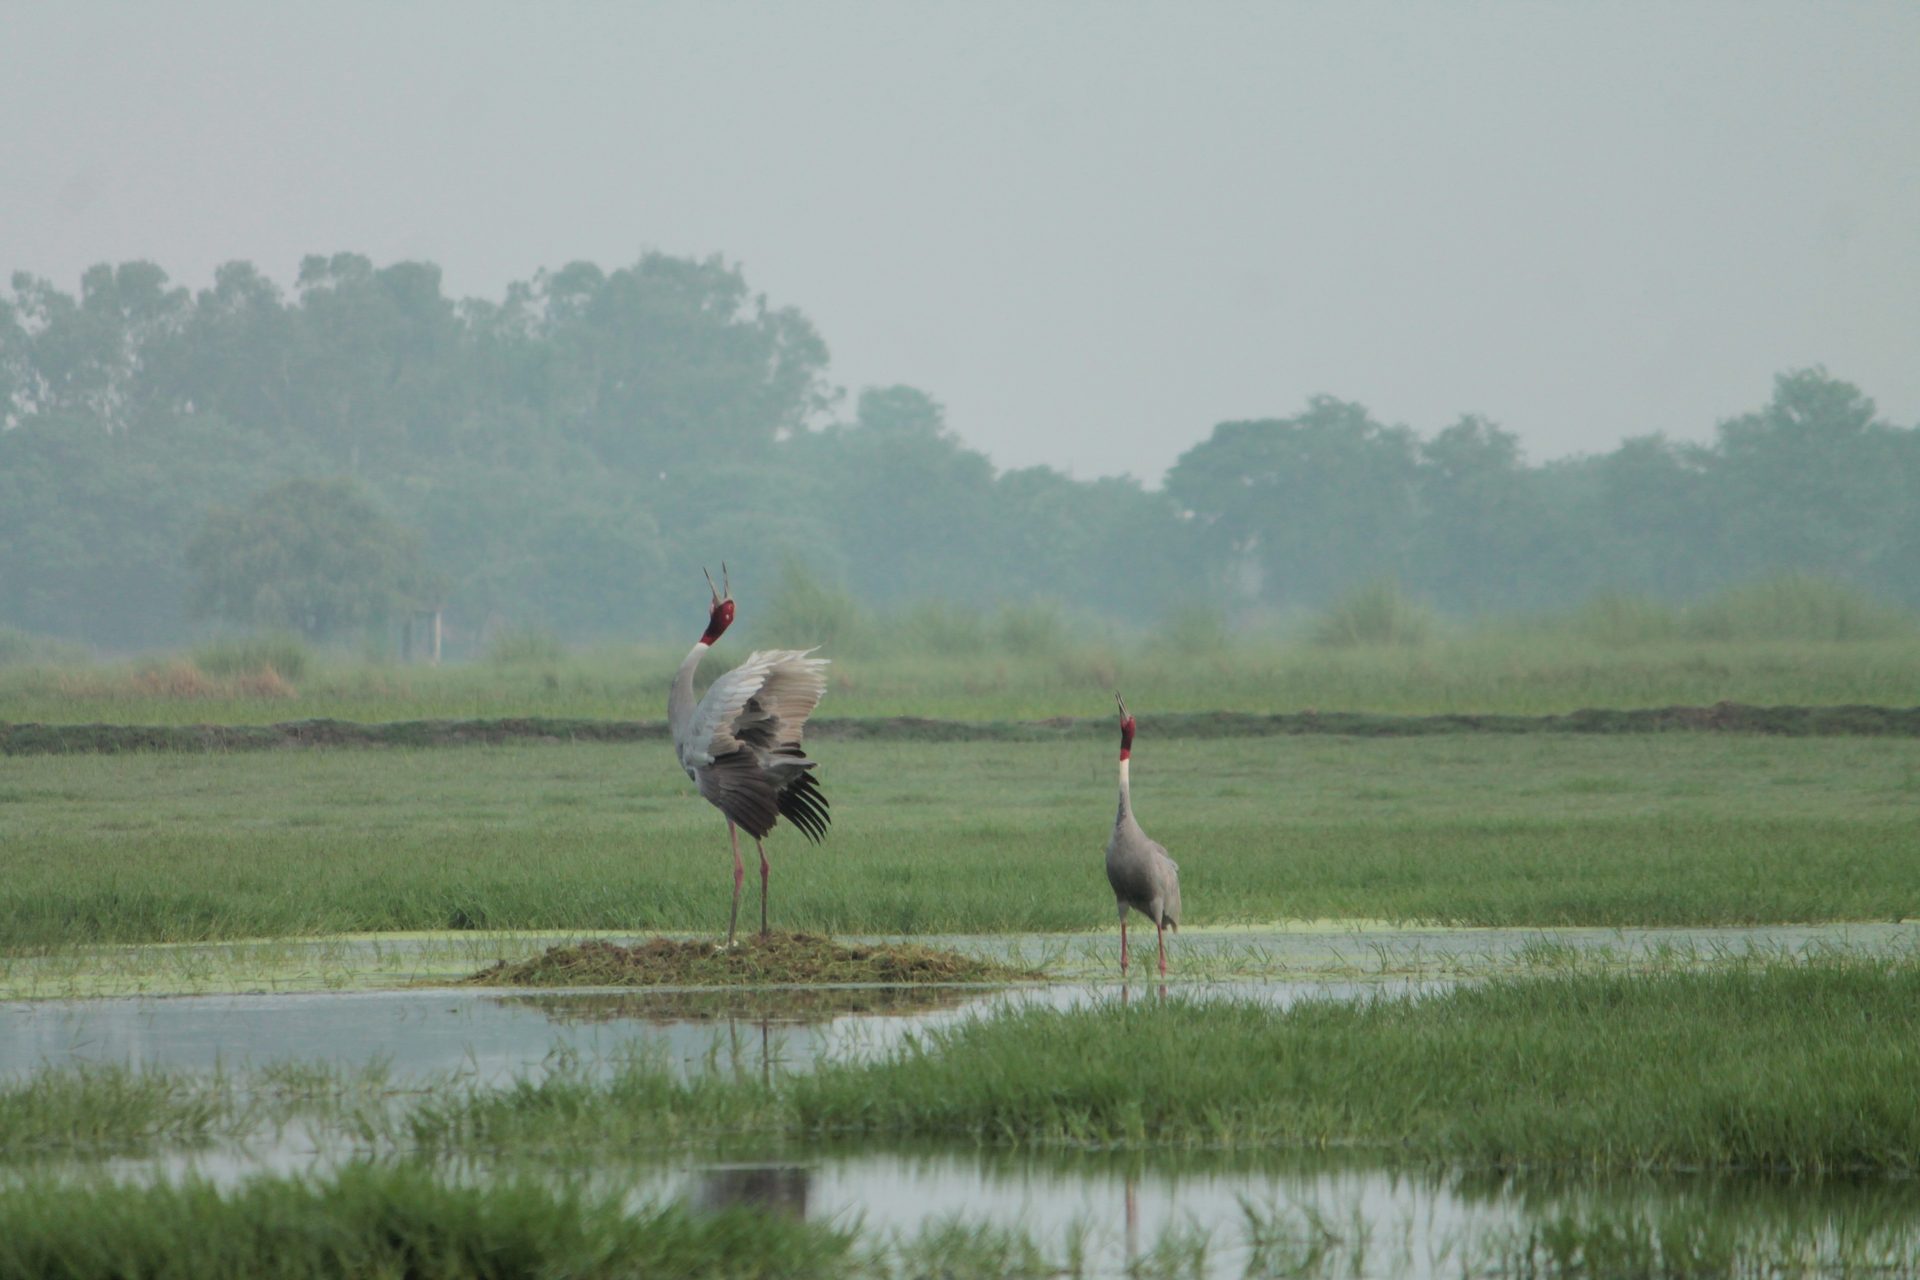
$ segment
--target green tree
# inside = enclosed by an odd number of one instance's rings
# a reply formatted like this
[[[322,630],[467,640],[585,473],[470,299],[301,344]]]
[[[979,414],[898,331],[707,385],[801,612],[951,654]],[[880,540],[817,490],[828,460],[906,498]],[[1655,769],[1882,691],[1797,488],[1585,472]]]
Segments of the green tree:
[[[1853,386],[1816,367],[1779,374],[1771,401],[1760,410],[1720,423],[1717,442],[1730,551],[1740,571],[1804,570],[1859,580],[1898,536],[1904,492],[1899,434],[1877,419],[1874,402]]]
[[[1464,415],[1419,448],[1420,534],[1416,541],[1414,580],[1445,607],[1475,612],[1537,602],[1538,571],[1551,549],[1551,523],[1522,457],[1517,436],[1476,415]]]
[[[422,566],[415,536],[386,517],[351,481],[298,479],[272,486],[242,509],[215,511],[189,546],[186,559],[195,576],[195,605],[205,613],[245,625],[292,630],[313,641],[337,637],[385,620],[401,606],[437,603],[442,584]]]
[[[1208,440],[1184,453],[1167,476],[1167,491],[1194,516],[1216,565],[1247,557],[1259,570],[1262,597],[1278,605],[1322,604],[1353,583],[1386,576],[1402,576],[1417,526],[1418,441],[1406,427],[1380,425],[1359,405],[1319,395],[1297,417],[1220,423]]]
[[[453,423],[460,417],[467,397],[460,359],[462,337],[453,303],[442,295],[440,269],[432,264],[403,262],[377,269],[362,255],[344,254],[303,259],[297,283],[299,339],[291,373],[293,401],[304,409],[309,431],[349,474],[413,463],[444,448]]]
[[[590,445],[606,464],[667,485],[683,483],[685,473],[709,462],[762,450],[800,430],[832,401],[823,379],[827,349],[807,320],[792,308],[770,308],[764,297],[750,294],[740,273],[715,257],[700,261],[650,254],[632,267],[608,273],[583,262],[540,276],[514,302],[550,349],[550,361],[524,388],[557,416],[567,433]]]

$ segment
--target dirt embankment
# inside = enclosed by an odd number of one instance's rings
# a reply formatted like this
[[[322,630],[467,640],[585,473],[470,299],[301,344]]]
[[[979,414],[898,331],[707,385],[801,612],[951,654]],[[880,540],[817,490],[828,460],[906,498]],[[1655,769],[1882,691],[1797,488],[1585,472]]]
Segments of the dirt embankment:
[[[1217,738],[1309,734],[1391,737],[1455,734],[1727,732],[1795,736],[1920,736],[1920,709],[1875,706],[1765,707],[1724,702],[1713,705],[1634,709],[1588,709],[1546,716],[1456,714],[1417,716],[1338,712],[1256,714],[1225,712],[1156,714],[1150,724],[1155,737]],[[432,720],[367,723],[333,720],[302,720],[269,725],[154,725],[0,723],[0,754],[54,754],[141,751],[234,751],[296,747],[431,747],[514,742],[632,742],[665,740],[665,722],[545,718]],[[814,720],[808,728],[811,739],[927,741],[1038,741],[1112,736],[1112,717],[1023,721],[964,721],[893,717]]]

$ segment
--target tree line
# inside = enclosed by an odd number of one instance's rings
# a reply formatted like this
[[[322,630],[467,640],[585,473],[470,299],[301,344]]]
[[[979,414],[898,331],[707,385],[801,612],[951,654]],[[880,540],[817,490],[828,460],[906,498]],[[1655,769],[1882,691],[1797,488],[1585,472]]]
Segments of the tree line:
[[[124,649],[179,642],[213,618],[330,638],[355,635],[409,607],[444,607],[458,636],[499,624],[535,625],[570,638],[679,636],[702,593],[696,567],[727,558],[738,581],[765,583],[796,568],[879,607],[932,599],[983,605],[1036,598],[1140,622],[1199,602],[1283,610],[1315,608],[1357,583],[1389,577],[1455,613],[1554,607],[1607,588],[1678,598],[1777,569],[1818,571],[1920,604],[1920,431],[1886,424],[1860,390],[1815,368],[1781,374],[1767,405],[1722,423],[1708,446],[1635,436],[1607,454],[1529,464],[1512,432],[1470,415],[1425,439],[1352,403],[1319,396],[1292,417],[1221,423],[1152,489],[1129,477],[1079,481],[1047,467],[1001,470],[958,438],[933,395],[907,386],[868,388],[850,399],[831,383],[827,344],[800,311],[770,305],[725,261],[652,254],[616,271],[578,262],[510,286],[501,300],[448,298],[436,266],[342,254],[304,259],[290,291],[245,262],[227,263],[196,293],[144,261],[89,269],[74,295],[22,273],[0,297],[0,624]]]

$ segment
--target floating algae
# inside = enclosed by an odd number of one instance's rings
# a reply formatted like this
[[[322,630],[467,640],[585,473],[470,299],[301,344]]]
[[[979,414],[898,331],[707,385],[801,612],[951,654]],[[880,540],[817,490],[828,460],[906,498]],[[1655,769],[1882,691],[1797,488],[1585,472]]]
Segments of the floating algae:
[[[778,931],[750,937],[737,947],[721,948],[708,941],[677,941],[658,937],[629,947],[599,939],[549,949],[540,956],[516,963],[500,962],[467,978],[468,983],[491,986],[705,986],[841,983],[886,984],[1000,982],[1042,978],[1043,974],[953,952],[907,943],[841,945],[825,935]]]

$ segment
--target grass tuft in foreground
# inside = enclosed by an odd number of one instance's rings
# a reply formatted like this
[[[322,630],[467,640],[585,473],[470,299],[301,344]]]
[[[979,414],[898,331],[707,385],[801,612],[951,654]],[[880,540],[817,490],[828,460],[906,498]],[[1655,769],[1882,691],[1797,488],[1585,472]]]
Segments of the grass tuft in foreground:
[[[660,938],[629,946],[598,940],[548,949],[544,954],[515,964],[502,961],[469,977],[468,983],[490,986],[701,986],[842,983],[902,984],[995,982],[1042,978],[1040,973],[916,944],[844,945],[824,936],[800,932],[775,931],[749,936],[731,949],[704,940],[682,941]]]
[[[326,1183],[262,1177],[226,1194],[201,1182],[148,1186],[74,1186],[52,1181],[0,1192],[0,1280],[52,1277],[86,1280],[141,1276],[246,1277],[407,1277],[411,1280],[476,1280],[489,1277],[832,1276],[846,1273],[854,1237],[832,1229],[736,1208],[706,1215],[673,1206],[630,1214],[618,1194],[597,1197],[513,1179],[474,1186],[449,1185],[421,1167],[350,1166]]]

